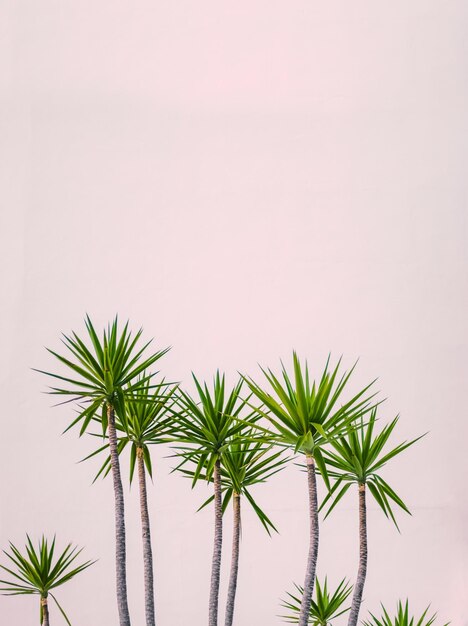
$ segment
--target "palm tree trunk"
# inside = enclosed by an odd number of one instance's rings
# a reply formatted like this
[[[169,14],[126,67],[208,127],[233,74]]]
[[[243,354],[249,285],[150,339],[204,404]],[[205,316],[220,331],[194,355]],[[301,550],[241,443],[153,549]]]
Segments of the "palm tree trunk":
[[[359,535],[360,549],[358,573],[354,589],[350,613],[348,620],[348,626],[357,626],[358,619],[365,581],[367,569],[368,550],[367,545],[367,528],[366,505],[366,498],[365,483],[359,485]]]
[[[298,626],[307,626],[309,621],[309,615],[314,586],[319,542],[318,507],[317,502],[317,485],[315,469],[315,462],[312,456],[307,455],[306,458],[308,481],[309,503],[310,534],[308,558],[304,586],[304,590],[302,598]]]
[[[214,491],[215,517],[214,549],[213,551],[209,608],[209,626],[217,626],[218,620],[218,601],[219,595],[220,573],[222,545],[222,500],[221,487],[220,462],[218,458],[215,464],[213,474]]]
[[[128,606],[127,595],[126,572],[126,548],[125,529],[124,506],[124,497],[120,471],[119,456],[117,446],[117,439],[114,409],[109,403],[107,406],[108,428],[108,434],[115,502],[115,526],[116,548],[116,582],[117,600],[120,626],[131,626]]]
[[[146,483],[146,475],[144,461],[144,452],[142,447],[137,447],[137,455],[139,482],[140,498],[140,508],[143,546],[144,575],[145,597],[146,626],[155,626],[154,590],[153,573],[153,563],[150,528],[150,522],[148,510]]]
[[[226,608],[225,622],[225,626],[232,626],[237,585],[239,558],[239,550],[241,523],[241,499],[240,494],[234,493],[233,496],[233,537],[232,550],[231,567],[229,584]]]
[[[42,624],[42,626],[50,626],[49,617],[48,603],[48,599],[47,596],[41,596],[41,601],[40,599],[41,604]]]

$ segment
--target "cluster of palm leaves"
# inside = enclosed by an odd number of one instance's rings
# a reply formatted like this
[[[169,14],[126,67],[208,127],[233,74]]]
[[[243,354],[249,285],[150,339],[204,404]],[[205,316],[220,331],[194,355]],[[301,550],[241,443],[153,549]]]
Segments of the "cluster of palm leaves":
[[[23,553],[10,541],[10,551],[3,551],[9,560],[9,566],[0,566],[10,577],[8,580],[0,580],[2,586],[2,592],[7,595],[40,595],[40,625],[49,626],[49,607],[48,600],[49,596],[53,599],[67,623],[70,624],[67,614],[59,603],[52,591],[72,579],[78,574],[92,565],[94,561],[89,560],[79,565],[74,564],[82,550],[71,544],[67,545],[57,557],[55,553],[55,536],[51,543],[43,535],[36,549],[28,535],[27,542]]]
[[[140,499],[146,626],[155,626],[154,580],[147,478],[152,476],[151,448],[157,444],[169,445],[178,462],[173,470],[190,479],[192,487],[202,482],[210,487],[211,494],[199,507],[213,506],[214,539],[208,609],[208,626],[218,626],[224,517],[231,507],[233,526],[231,566],[225,608],[225,626],[233,626],[239,567],[242,501],[252,508],[269,535],[277,529],[252,492],[300,455],[307,477],[307,497],[310,526],[304,583],[281,604],[288,612],[283,618],[300,626],[326,626],[338,616],[348,613],[348,626],[357,626],[366,577],[368,552],[366,498],[368,493],[396,526],[395,506],[408,513],[408,508],[379,472],[387,463],[417,441],[420,437],[388,449],[388,441],[398,422],[397,417],[376,433],[378,401],[373,381],[349,395],[349,383],[356,366],[345,372],[339,360],[333,367],[329,358],[318,380],[311,379],[308,366],[294,351],[291,374],[283,363],[279,374],[262,367],[263,384],[243,375],[232,388],[227,387],[225,375],[216,372],[212,385],[193,376],[194,395],[158,376],[152,368],[169,349],[150,351],[151,342],[141,343],[142,330],[132,334],[127,323],[121,329],[116,317],[99,336],[87,315],[85,340],[74,332],[61,338],[67,353],[50,352],[64,367],[64,373],[43,372],[57,381],[49,393],[65,398],[61,404],[73,404],[77,411],[66,430],[78,426],[80,437],[86,433],[101,443],[84,460],[104,455],[95,479],[111,474],[115,500],[116,588],[119,626],[131,626],[127,594],[125,515],[120,459],[127,449],[130,455],[130,483],[137,471]],[[328,516],[354,483],[357,487],[359,510],[359,565],[354,587],[344,580],[330,593],[326,577],[322,585],[316,576],[319,547],[319,512],[326,507]],[[15,581],[1,581],[4,593],[37,593],[41,599],[40,623],[49,625],[48,597],[50,590],[74,577],[93,562],[71,567],[79,553],[69,545],[54,565],[55,538],[50,545],[43,537],[36,553],[29,538],[24,556],[11,543],[8,555],[17,571],[3,566]],[[366,626],[413,626],[400,603],[398,615],[392,622],[386,611],[380,621],[373,616]],[[319,505],[317,491],[317,476],[323,480],[328,493]],[[426,612],[414,626],[429,626],[436,617],[424,622]],[[351,606],[345,606],[351,595]],[[56,603],[67,622],[68,618]]]
[[[317,578],[315,584],[316,599],[312,600],[309,612],[309,622],[310,626],[328,626],[332,620],[349,611],[349,608],[342,608],[351,593],[353,588],[344,578],[333,592],[329,592],[327,579],[326,577],[322,586]],[[283,616],[285,622],[290,623],[297,624],[298,617],[301,607],[304,589],[300,585],[295,585],[296,593],[288,593],[288,598],[282,602],[282,607],[288,610],[287,614]]]
[[[431,626],[436,620],[437,614],[428,615],[430,606],[428,606],[420,616],[419,618],[410,615],[408,600],[404,604],[399,600],[396,613],[392,618],[382,604],[382,616],[378,618],[371,614],[371,620],[363,622],[363,626]],[[448,626],[449,622],[443,625]]]

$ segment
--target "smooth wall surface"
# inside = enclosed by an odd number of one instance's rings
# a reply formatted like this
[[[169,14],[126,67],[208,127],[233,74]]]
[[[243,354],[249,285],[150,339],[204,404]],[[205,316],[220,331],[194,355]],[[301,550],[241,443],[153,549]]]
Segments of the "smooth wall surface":
[[[381,421],[402,414],[394,442],[430,431],[427,437],[384,472],[414,514],[400,517],[400,535],[373,504],[369,513],[370,560],[363,615],[408,596],[418,612],[429,603],[455,626],[468,625],[468,526],[466,441],[467,335],[467,31],[468,5],[463,0],[254,2],[35,1],[3,0],[0,4],[1,347],[0,544],[23,543],[25,531],[36,537],[43,531],[86,546],[85,554],[100,561],[59,593],[75,626],[105,626],[117,623],[113,563],[113,500],[109,481],[90,486],[97,464],[76,462],[93,449],[94,439],[60,434],[74,415],[71,407],[51,408],[44,378],[30,369],[56,367],[44,347],[60,348],[60,331],[82,330],[85,311],[101,326],[117,312],[161,346],[174,346],[160,368],[190,388],[190,370],[209,378],[218,366],[234,381],[238,370],[258,376],[258,363],[275,367],[296,348],[318,374],[329,351],[349,365],[359,356],[356,385],[376,377],[386,402],[381,411]],[[195,512],[207,492],[168,472],[174,464],[167,450],[155,450],[155,480],[149,493],[154,537],[158,623],[162,626],[206,625],[212,533],[211,511]],[[279,624],[279,598],[303,577],[308,532],[305,476],[294,466],[255,493],[281,532],[270,540],[250,511],[245,510],[237,613],[237,626]],[[357,495],[350,492],[323,526],[318,571],[334,584],[357,569]],[[135,626],[144,624],[137,486],[127,492],[130,605]],[[36,598],[0,598],[0,623],[11,626],[32,626],[38,622]],[[230,521],[226,522],[222,606],[229,562]],[[62,623],[53,607],[53,624]]]

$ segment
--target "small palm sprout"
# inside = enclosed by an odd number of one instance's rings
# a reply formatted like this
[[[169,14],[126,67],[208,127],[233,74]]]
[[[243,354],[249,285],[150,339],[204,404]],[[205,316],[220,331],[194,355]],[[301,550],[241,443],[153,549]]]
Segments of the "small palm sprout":
[[[322,586],[317,577],[315,587],[315,598],[311,603],[308,621],[309,626],[328,626],[332,620],[349,611],[351,607],[343,608],[343,606],[352,591],[352,586],[344,578],[332,594],[328,589],[327,577]],[[282,607],[290,612],[286,615],[281,616],[286,623],[294,624],[298,624],[303,592],[303,587],[296,585],[296,593],[288,593],[288,599],[282,602]]]
[[[401,443],[390,450],[384,450],[388,440],[398,422],[398,416],[384,427],[379,434],[374,433],[377,419],[377,410],[373,409],[366,424],[361,417],[360,428],[348,427],[346,436],[342,436],[332,442],[333,449],[324,451],[324,458],[328,468],[328,474],[336,479],[334,484],[322,502],[321,509],[328,506],[327,517],[348,490],[352,484],[358,484],[359,510],[359,567],[347,626],[357,626],[367,570],[368,549],[367,529],[366,488],[387,517],[398,527],[392,507],[396,505],[408,514],[410,513],[404,502],[381,476],[380,471],[388,462],[419,440],[421,437]]]
[[[67,623],[71,626],[70,620],[54,595],[51,590],[69,581],[79,573],[91,566],[96,561],[87,561],[75,567],[75,562],[82,550],[68,544],[58,557],[54,559],[55,545],[55,536],[51,543],[43,536],[39,542],[36,550],[28,534],[25,549],[24,554],[10,541],[10,551],[3,551],[10,561],[9,568],[0,564],[0,568],[12,576],[15,580],[0,580],[0,584],[4,585],[0,589],[3,595],[29,595],[36,594],[40,596],[40,625],[49,626],[49,610],[48,597],[51,596]]]
[[[253,486],[264,483],[272,476],[282,470],[289,460],[283,456],[283,451],[273,451],[273,446],[264,443],[255,439],[254,429],[250,429],[244,433],[233,438],[228,444],[223,454],[223,459],[221,467],[221,481],[222,491],[224,495],[222,507],[223,515],[231,501],[233,505],[233,530],[231,568],[227,597],[225,619],[225,626],[232,626],[233,620],[238,577],[241,525],[241,499],[243,495],[255,512],[259,520],[269,535],[274,531],[278,531],[270,519],[257,503],[249,489]],[[185,467],[187,461],[183,461],[176,469],[193,479],[195,469],[189,469]],[[202,504],[199,511],[213,501],[213,495]],[[205,473],[200,474],[200,478],[212,483],[212,477],[208,479]],[[190,461],[197,466],[197,459],[192,457]]]
[[[391,617],[382,603],[382,616],[378,618],[371,614],[371,619],[368,621],[363,621],[363,626],[431,626],[437,618],[437,612],[430,616],[428,614],[429,606],[426,608],[419,618],[409,615],[409,611],[408,600],[406,600],[405,605],[400,601],[398,602],[397,611],[394,617]],[[448,626],[450,622],[448,622],[443,625]]]

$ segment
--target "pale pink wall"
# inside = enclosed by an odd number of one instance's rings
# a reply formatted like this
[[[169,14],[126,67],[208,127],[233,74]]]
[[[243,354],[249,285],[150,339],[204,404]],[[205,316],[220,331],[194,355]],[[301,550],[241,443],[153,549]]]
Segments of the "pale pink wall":
[[[117,311],[156,337],[157,345],[174,345],[163,366],[168,375],[188,382],[190,369],[208,377],[218,365],[233,377],[237,369],[256,374],[257,361],[274,366],[295,347],[319,369],[329,349],[349,364],[360,355],[358,382],[379,376],[388,418],[401,411],[401,438],[431,430],[430,436],[388,470],[388,477],[410,505],[414,518],[401,518],[402,536],[371,506],[369,582],[364,596],[368,609],[409,595],[418,610],[429,602],[456,626],[467,626],[468,514],[466,494],[467,276],[467,4],[462,0],[275,2],[118,2],[3,0],[0,9],[0,134],[3,279],[1,309],[2,438],[0,442],[1,546],[44,530],[85,545],[100,563],[60,593],[76,626],[115,625],[112,500],[108,483],[90,486],[94,466],[74,464],[90,450],[92,441],[59,435],[72,414],[69,408],[51,409],[43,380],[28,368],[53,366],[42,346],[59,347],[58,332],[81,328],[85,310],[101,324]],[[155,487],[150,493],[155,539],[157,599],[161,626],[205,625],[211,540],[211,513],[193,513],[206,492],[191,492],[182,478],[167,475],[172,463],[157,452]],[[238,626],[276,624],[279,596],[303,574],[307,527],[304,477],[293,468],[256,493],[282,532],[270,541],[249,512],[244,522],[238,611]],[[333,579],[354,576],[356,564],[356,510],[351,496],[323,526],[319,571]],[[139,526],[134,489],[128,500],[130,601],[135,625],[143,624]],[[0,598],[0,624],[31,626],[38,622],[33,600]]]

